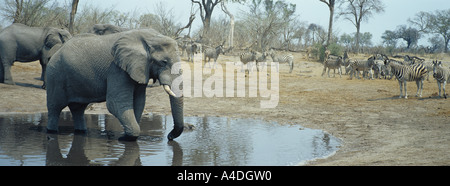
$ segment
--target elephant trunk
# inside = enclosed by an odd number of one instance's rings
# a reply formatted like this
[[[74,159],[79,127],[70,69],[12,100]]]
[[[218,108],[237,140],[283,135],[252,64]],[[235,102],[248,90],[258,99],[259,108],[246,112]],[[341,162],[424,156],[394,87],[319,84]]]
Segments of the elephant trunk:
[[[172,140],[180,136],[183,131],[184,126],[183,107],[183,96],[180,97],[170,96],[170,101],[172,114],[174,123],[174,127],[172,131],[168,134],[168,139],[171,140]]]

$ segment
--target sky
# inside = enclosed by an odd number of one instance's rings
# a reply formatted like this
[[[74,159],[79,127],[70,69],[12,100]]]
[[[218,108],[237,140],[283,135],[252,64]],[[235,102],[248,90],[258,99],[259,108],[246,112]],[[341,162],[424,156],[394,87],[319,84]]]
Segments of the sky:
[[[373,36],[372,41],[375,46],[382,43],[381,35],[387,30],[395,30],[398,25],[408,25],[407,20],[420,11],[429,11],[450,9],[450,0],[381,0],[385,5],[385,13],[376,14],[367,22],[363,22],[361,26],[361,32],[371,32]],[[86,3],[106,8],[112,7],[122,12],[131,12],[136,11],[142,14],[155,12],[155,4],[161,1],[169,8],[173,8],[177,20],[183,25],[187,23],[190,14],[191,4],[191,0],[93,0],[81,0],[79,6],[81,9]],[[298,14],[300,20],[308,24],[313,23],[317,24],[328,30],[329,11],[327,5],[317,0],[284,0],[288,2],[296,4],[296,14]],[[341,18],[342,19],[335,19],[333,27],[333,32],[340,35],[344,33],[350,34],[356,32],[355,26],[348,21]],[[237,20],[240,13],[248,10],[245,4],[232,3],[228,5],[228,8],[235,16]],[[218,16],[226,17],[219,6],[214,9],[213,18]],[[193,30],[200,28],[202,24],[198,14],[193,24]],[[421,38],[418,44],[428,45],[427,38]]]

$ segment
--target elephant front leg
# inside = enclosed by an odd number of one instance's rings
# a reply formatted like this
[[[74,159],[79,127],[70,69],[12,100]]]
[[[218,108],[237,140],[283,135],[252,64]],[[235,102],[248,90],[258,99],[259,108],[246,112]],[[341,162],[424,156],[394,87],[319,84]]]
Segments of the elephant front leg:
[[[132,101],[131,104],[121,103],[121,101],[116,101],[113,99],[107,99],[107,107],[110,112],[118,119],[124,129],[124,136],[120,137],[119,140],[124,141],[136,141],[140,133],[140,128],[136,120],[135,112],[134,111],[132,105]]]
[[[136,141],[140,133],[140,128],[137,119],[140,119],[135,115],[134,104],[135,82],[128,76],[123,76],[127,72],[119,71],[116,73],[112,73],[115,74],[109,77],[107,88],[106,102],[108,110],[119,120],[124,129],[125,135],[118,140],[125,141]]]
[[[120,141],[136,141],[140,134],[140,127],[137,122],[135,116],[134,111],[131,109],[130,109],[123,111],[118,117],[118,118],[124,129],[125,135],[119,138]]]

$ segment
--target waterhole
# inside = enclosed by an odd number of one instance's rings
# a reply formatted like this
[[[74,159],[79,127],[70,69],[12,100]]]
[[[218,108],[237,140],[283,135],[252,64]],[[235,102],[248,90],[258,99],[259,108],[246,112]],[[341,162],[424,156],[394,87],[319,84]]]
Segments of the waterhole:
[[[123,130],[119,122],[114,116],[102,114],[98,115],[86,115],[88,131],[84,134],[75,134],[71,116],[69,112],[62,112],[60,121],[58,134],[46,134],[47,113],[25,114],[0,114],[0,165],[11,166],[80,165],[84,166],[93,165],[230,165],[295,165],[313,159],[326,157],[338,150],[340,143],[338,139],[323,131],[305,128],[299,125],[286,125],[255,119],[239,119],[223,117],[185,117],[185,123],[192,127],[185,130],[181,136],[173,141],[168,141],[166,137],[174,125],[171,116],[148,114],[143,116],[140,123],[141,129],[141,135],[137,142],[121,142],[117,140],[123,134]]]

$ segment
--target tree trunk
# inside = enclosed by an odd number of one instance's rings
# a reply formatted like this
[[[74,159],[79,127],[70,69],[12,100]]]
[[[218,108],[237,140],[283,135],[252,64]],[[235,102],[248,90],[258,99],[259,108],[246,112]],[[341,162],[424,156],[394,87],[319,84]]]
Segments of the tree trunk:
[[[13,23],[19,23],[22,21],[20,20],[23,4],[23,0],[15,0],[16,2],[16,11],[14,16],[14,20]]]
[[[204,20],[203,21],[203,36],[207,36],[208,32],[209,32],[211,19],[211,15],[210,13],[206,13],[205,16]]]
[[[357,23],[356,28],[357,26],[356,39],[356,49],[355,47],[356,53],[357,53],[361,52],[359,51],[360,47],[360,23]]]
[[[328,5],[330,13],[329,21],[328,36],[326,44],[327,48],[328,47],[331,41],[332,37],[332,27],[333,23],[334,11],[335,0],[329,0],[329,2],[323,1],[322,2],[326,3]]]
[[[234,45],[233,40],[234,42],[234,26],[235,24],[234,17],[228,10],[225,5],[224,1],[221,2],[222,9],[230,18],[230,24],[229,41],[229,48],[232,48]]]
[[[444,48],[444,53],[447,53],[448,51],[448,46],[450,39],[450,37],[446,37],[444,36],[445,45]]]
[[[334,7],[330,7],[330,16],[329,21],[328,36],[326,46],[329,46],[331,40],[332,34],[332,27],[333,21]]]
[[[74,21],[77,10],[78,5],[79,1],[80,0],[73,0],[72,5],[72,7],[70,15],[69,30],[69,31],[72,35],[74,34],[74,30],[73,25],[74,27]]]

